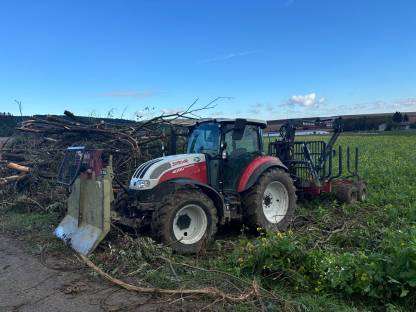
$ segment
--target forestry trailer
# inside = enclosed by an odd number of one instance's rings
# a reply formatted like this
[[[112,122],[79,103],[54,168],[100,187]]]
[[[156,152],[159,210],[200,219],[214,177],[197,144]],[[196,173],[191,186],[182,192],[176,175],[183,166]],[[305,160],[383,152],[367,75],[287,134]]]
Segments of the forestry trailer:
[[[230,221],[237,220],[251,227],[260,227],[270,231],[285,231],[293,219],[298,195],[318,195],[325,192],[334,192],[338,199],[348,203],[366,199],[367,189],[357,174],[358,160],[358,151],[355,152],[354,169],[350,164],[350,150],[346,152],[348,178],[340,178],[343,172],[343,157],[341,146],[336,153],[333,146],[341,130],[340,120],[332,120],[333,134],[328,143],[321,141],[294,141],[295,131],[300,122],[289,122],[280,129],[280,139],[268,143],[268,155],[264,154],[263,131],[267,122],[247,119],[201,119],[189,128],[186,154],[170,155],[148,161],[138,167],[131,178],[129,186],[114,199],[112,187],[113,176],[111,156],[105,165],[100,150],[90,150],[82,146],[68,148],[60,169],[58,181],[72,187],[68,203],[68,213],[55,231],[55,235],[64,240],[80,253],[89,254],[109,232],[111,220],[138,229],[149,229],[153,236],[179,253],[196,253],[207,242],[213,239],[218,227],[226,225]],[[334,170],[332,163],[337,153],[338,161]]]

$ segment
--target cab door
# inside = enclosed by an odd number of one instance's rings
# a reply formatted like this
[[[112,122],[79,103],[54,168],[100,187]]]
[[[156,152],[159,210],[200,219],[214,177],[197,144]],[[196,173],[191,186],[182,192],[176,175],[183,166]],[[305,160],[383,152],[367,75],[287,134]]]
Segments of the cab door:
[[[258,156],[262,155],[261,136],[261,132],[258,126],[252,125],[246,125],[242,136],[240,140],[233,139],[233,125],[230,124],[225,126],[223,140],[225,147],[226,156],[223,160],[223,182],[225,191],[236,191],[239,179],[245,168]]]
[[[206,157],[207,166],[208,170],[208,182],[214,189],[220,190],[220,153],[219,149],[220,143],[220,128],[218,123],[212,122],[208,122],[200,124],[192,129],[188,140],[187,151],[188,154],[197,153],[204,153]]]

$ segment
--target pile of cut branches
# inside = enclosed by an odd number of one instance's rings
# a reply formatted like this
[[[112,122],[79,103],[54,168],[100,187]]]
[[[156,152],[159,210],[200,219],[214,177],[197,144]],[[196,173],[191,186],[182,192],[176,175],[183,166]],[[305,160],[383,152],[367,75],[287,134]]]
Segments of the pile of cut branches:
[[[168,115],[162,115],[143,121],[134,121],[80,117],[66,110],[63,116],[50,115],[46,116],[35,116],[20,123],[17,128],[16,134],[8,140],[0,150],[0,194],[0,198],[7,198],[8,202],[16,201],[24,195],[25,203],[30,204],[34,207],[46,209],[66,196],[61,196],[65,191],[57,186],[54,182],[56,176],[66,148],[70,146],[83,145],[91,148],[103,150],[104,155],[112,155],[115,178],[115,189],[128,184],[129,179],[137,166],[150,159],[162,156],[164,147],[168,147],[171,142],[170,137],[174,131],[178,138],[176,142],[176,148],[178,152],[184,151],[184,137],[187,132],[187,126],[193,124],[198,117],[195,113],[214,107],[215,100],[201,107],[195,108],[196,101],[184,111]]]

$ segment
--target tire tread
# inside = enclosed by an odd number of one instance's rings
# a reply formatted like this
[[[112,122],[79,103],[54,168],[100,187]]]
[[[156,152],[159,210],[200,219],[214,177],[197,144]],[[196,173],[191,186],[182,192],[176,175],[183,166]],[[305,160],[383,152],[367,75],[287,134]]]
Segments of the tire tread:
[[[275,229],[280,230],[285,230],[288,226],[291,221],[295,209],[297,200],[296,189],[294,185],[292,180],[289,175],[286,171],[280,168],[274,168],[267,170],[262,174],[254,185],[244,194],[243,199],[243,203],[245,218],[247,224],[252,227],[259,227],[257,226],[265,227],[261,220],[260,209],[259,203],[263,203],[262,184],[266,181],[274,176],[279,176],[291,182],[288,183],[289,189],[288,189],[290,202],[289,205],[293,204],[295,207],[294,207],[288,211],[288,215],[280,222],[275,226]],[[291,194],[293,198],[290,198]]]
[[[187,254],[196,253],[203,247],[204,243],[208,242],[212,240],[217,231],[217,225],[218,221],[217,214],[217,210],[212,201],[207,195],[200,190],[196,189],[191,189],[189,190],[179,190],[165,196],[162,201],[161,205],[154,211],[151,226],[153,234],[159,241],[172,247],[173,250],[180,254]],[[174,239],[171,234],[170,227],[170,223],[176,210],[177,210],[179,205],[190,200],[203,202],[203,204],[208,210],[208,230],[204,237],[201,241],[194,244],[182,244]]]

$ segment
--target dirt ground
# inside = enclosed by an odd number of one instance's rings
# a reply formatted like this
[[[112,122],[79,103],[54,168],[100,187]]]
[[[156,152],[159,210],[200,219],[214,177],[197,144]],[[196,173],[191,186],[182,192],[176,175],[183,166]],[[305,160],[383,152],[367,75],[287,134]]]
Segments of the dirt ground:
[[[57,258],[49,258],[45,262],[25,252],[20,241],[0,235],[0,312],[9,311],[83,311],[87,312],[98,311],[181,311],[191,310],[189,306],[178,306],[178,300],[173,304],[159,298],[131,293],[109,284],[92,275],[87,269],[83,269],[81,264],[75,268],[65,268]]]

